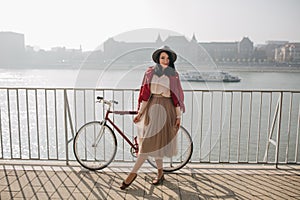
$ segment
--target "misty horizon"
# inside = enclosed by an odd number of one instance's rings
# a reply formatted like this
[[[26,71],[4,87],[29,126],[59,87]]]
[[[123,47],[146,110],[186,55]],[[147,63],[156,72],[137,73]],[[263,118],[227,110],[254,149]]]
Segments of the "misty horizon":
[[[210,65],[212,60],[217,63],[236,65],[259,65],[263,64],[272,65],[295,65],[299,66],[300,60],[298,55],[300,43],[290,43],[287,41],[270,41],[266,44],[255,47],[253,41],[247,37],[243,37],[240,41],[216,42],[199,42],[194,34],[190,40],[185,36],[164,30],[150,29],[142,29],[124,33],[112,38],[112,37],[103,42],[95,51],[83,51],[81,46],[77,49],[69,49],[65,47],[54,47],[49,51],[38,49],[28,45],[25,48],[25,43],[24,34],[9,32],[0,32],[0,66],[7,66],[13,65],[21,67],[30,66],[43,67],[52,67],[56,66],[73,67],[79,65],[83,61],[90,67],[102,67],[111,62],[126,65],[130,63],[140,64],[151,61],[149,56],[153,50],[166,44],[176,51],[181,58],[177,60],[184,64],[192,63],[195,65]],[[157,36],[155,40],[143,42],[141,35],[146,35],[154,37]],[[137,38],[142,41],[137,42]]]
[[[184,35],[180,35],[180,34],[174,32],[174,35],[170,34],[166,36],[161,36],[164,34],[156,33],[156,38],[151,37],[151,36],[147,38],[136,40],[132,39],[132,34],[131,36],[127,36],[123,33],[118,35],[114,37],[110,37],[108,38],[100,44],[98,44],[98,47],[110,39],[112,39],[118,42],[134,42],[138,43],[153,42],[157,39],[157,37],[161,37],[163,42],[166,39],[171,36],[183,36],[188,40],[192,40],[192,37],[194,37],[195,36],[197,41],[200,46],[202,42],[203,43],[227,43],[238,42],[244,37],[248,38],[252,41],[253,41],[255,48],[256,46],[265,45],[274,42],[298,43],[300,43],[300,41],[290,41],[289,39],[273,40],[268,40],[268,39],[263,43],[257,43],[251,39],[251,36],[244,36],[239,39],[233,40],[235,41],[225,40],[221,40],[203,41],[200,40],[194,35],[191,37],[188,37]],[[0,31],[0,33],[8,33],[19,34],[24,36],[24,47],[31,47],[35,50],[37,51],[42,50],[51,51],[56,48],[64,48],[67,50],[73,50],[71,49],[78,50],[87,51],[93,51],[91,50],[85,50],[79,43],[78,48],[69,48],[68,46],[61,44],[59,44],[55,46],[50,47],[47,49],[42,47],[38,45],[34,45],[28,44],[26,42],[26,35],[23,33],[19,33],[11,31]],[[135,30],[131,32],[138,31],[143,31],[143,29],[141,30]],[[97,45],[94,50],[98,50]]]

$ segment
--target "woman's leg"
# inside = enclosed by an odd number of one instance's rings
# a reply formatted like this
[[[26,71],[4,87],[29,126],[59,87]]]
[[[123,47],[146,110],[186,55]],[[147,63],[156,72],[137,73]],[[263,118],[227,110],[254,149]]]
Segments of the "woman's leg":
[[[156,185],[160,184],[163,180],[164,179],[163,170],[163,162],[162,158],[157,158],[155,159],[156,163],[158,172],[157,175],[157,177],[153,180],[152,184]]]
[[[147,158],[147,156],[142,154],[139,154],[137,159],[131,172],[132,173],[137,173],[140,168]]]
[[[158,172],[157,176],[158,175],[157,177],[160,178],[163,174],[163,162],[162,158],[157,158],[155,159],[156,163]]]
[[[135,178],[138,171],[147,158],[147,156],[140,154],[139,154],[137,159],[132,170],[131,171],[128,175],[125,181],[126,185],[127,184],[131,183],[134,178]]]

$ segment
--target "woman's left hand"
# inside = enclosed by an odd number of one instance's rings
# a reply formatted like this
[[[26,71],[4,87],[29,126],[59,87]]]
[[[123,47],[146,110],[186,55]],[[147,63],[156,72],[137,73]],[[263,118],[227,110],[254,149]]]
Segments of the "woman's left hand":
[[[175,125],[178,129],[180,127],[181,119],[179,118],[177,118],[175,124]]]

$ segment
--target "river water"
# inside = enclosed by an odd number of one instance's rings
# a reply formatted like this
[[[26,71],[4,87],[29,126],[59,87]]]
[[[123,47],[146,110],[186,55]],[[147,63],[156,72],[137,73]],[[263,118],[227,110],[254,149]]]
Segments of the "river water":
[[[117,89],[132,88],[138,88],[142,80],[144,72],[146,68],[130,70],[85,70],[79,69],[73,70],[57,69],[53,70],[46,69],[42,70],[38,69],[26,69],[22,70],[16,69],[11,70],[9,69],[0,69],[0,87],[6,87],[53,88],[65,88],[82,87],[113,88]],[[300,90],[300,71],[281,71],[273,72],[267,71],[263,72],[259,71],[233,71],[229,74],[240,76],[242,82],[234,83],[229,83],[217,82],[213,83],[189,82],[182,82],[183,88],[186,89],[214,89],[218,88],[231,89],[244,89],[283,90]]]

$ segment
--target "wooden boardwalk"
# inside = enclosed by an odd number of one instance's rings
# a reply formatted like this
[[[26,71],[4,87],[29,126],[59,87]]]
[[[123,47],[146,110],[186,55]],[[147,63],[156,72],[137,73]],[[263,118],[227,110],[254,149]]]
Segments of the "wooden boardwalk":
[[[111,167],[101,171],[95,172],[85,170],[77,166],[31,165],[19,165],[4,164],[0,166],[0,199],[109,199],[117,200],[122,199],[181,199],[185,200],[198,199],[300,199],[300,165],[286,165],[280,166],[278,170],[274,166],[214,165],[189,165],[184,169],[174,173],[165,174],[165,180],[162,185],[154,186],[150,183],[155,176],[154,170],[146,167],[143,167],[136,180],[129,188],[123,191],[119,189],[120,184],[129,171],[130,167]]]

